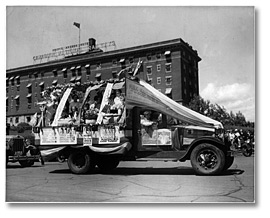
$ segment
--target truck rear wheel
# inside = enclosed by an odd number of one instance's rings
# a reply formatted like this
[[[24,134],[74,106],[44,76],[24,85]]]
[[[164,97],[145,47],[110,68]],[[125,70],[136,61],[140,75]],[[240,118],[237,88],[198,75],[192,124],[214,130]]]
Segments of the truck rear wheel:
[[[83,174],[88,172],[89,171],[94,169],[95,165],[93,157],[87,152],[83,150],[79,150],[74,152],[69,155],[68,162],[69,169],[70,169],[72,173],[77,174]]]
[[[190,158],[192,166],[196,173],[202,175],[212,175],[220,173],[224,168],[225,164],[225,156],[224,152],[217,147],[211,144],[205,143],[201,144],[200,144],[194,148],[191,154]]]
[[[106,171],[110,171],[114,169],[118,166],[120,161],[118,157],[108,156],[99,156],[97,160],[97,165],[101,171],[106,172]]]

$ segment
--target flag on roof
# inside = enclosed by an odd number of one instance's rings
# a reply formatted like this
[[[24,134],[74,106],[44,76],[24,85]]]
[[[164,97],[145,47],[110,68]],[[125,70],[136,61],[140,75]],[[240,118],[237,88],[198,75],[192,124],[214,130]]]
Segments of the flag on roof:
[[[143,62],[143,60],[142,62],[139,58],[139,60],[133,74],[133,76],[136,76],[138,73],[138,71],[141,66]]]
[[[73,25],[74,25],[78,28],[80,28],[80,23],[74,22]]]

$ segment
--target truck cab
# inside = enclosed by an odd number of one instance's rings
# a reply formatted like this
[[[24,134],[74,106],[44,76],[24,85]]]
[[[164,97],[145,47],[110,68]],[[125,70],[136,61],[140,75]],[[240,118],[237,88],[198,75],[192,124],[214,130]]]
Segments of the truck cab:
[[[33,128],[35,136],[35,142],[42,150],[44,156],[57,152],[68,159],[68,166],[72,173],[79,174],[87,173],[97,167],[104,172],[116,168],[120,161],[138,161],[143,160],[178,161],[182,162],[190,160],[193,168],[197,174],[209,175],[221,173],[232,165],[233,159],[229,148],[224,141],[222,134],[223,128],[221,123],[197,113],[175,102],[157,90],[146,82],[135,77],[125,77],[119,80],[112,80],[102,83],[88,84],[83,87],[75,84],[62,87],[58,93],[60,97],[55,107],[55,114],[50,123],[47,119],[48,105],[53,105],[52,100],[41,103],[41,112]],[[63,115],[64,111],[71,105],[69,98],[74,90],[83,93],[81,100],[72,103],[72,105],[79,105],[77,110],[74,109],[76,117]]]

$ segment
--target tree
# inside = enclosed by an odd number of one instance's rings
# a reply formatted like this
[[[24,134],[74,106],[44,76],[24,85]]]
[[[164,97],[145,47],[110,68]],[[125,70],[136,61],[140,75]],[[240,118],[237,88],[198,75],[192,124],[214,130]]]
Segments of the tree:
[[[239,112],[235,114],[231,111],[228,113],[224,106],[221,106],[217,104],[211,104],[209,100],[205,100],[200,96],[194,96],[194,97],[190,102],[188,106],[191,109],[199,113],[209,117],[216,120],[220,121],[223,125],[228,126],[236,126],[249,127],[254,128],[254,122],[247,122],[245,117],[239,110]]]

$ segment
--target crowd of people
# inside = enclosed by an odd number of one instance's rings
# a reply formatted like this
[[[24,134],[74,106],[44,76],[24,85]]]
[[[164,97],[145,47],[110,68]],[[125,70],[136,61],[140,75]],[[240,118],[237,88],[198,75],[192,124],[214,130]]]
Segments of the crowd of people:
[[[254,143],[255,139],[254,133],[248,130],[247,131],[245,130],[239,129],[241,130],[235,129],[233,130],[227,130],[225,134],[225,136],[227,140],[230,144],[232,146],[236,149],[241,148],[241,144],[243,141],[250,140],[251,143]]]

